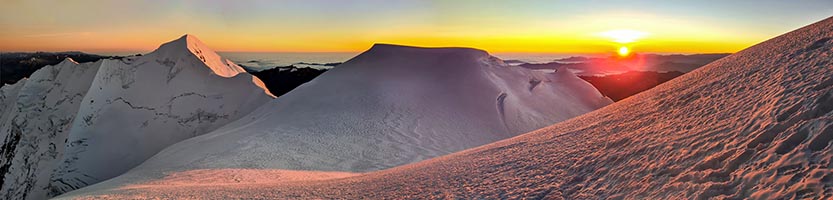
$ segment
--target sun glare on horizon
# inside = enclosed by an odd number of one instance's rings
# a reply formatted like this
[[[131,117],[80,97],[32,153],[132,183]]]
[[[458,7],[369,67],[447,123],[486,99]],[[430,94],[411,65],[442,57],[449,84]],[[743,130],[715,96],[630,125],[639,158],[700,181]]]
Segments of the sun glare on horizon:
[[[628,56],[630,53],[630,49],[627,47],[623,46],[619,48],[617,52],[619,56],[624,57]]]
[[[611,30],[603,32],[598,33],[599,36],[605,37],[610,39],[614,42],[618,43],[620,45],[616,53],[621,57],[626,57],[631,54],[632,50],[628,47],[623,45],[633,43],[640,39],[644,38],[645,36],[649,35],[649,33],[641,31],[625,29],[619,29],[617,30]]]

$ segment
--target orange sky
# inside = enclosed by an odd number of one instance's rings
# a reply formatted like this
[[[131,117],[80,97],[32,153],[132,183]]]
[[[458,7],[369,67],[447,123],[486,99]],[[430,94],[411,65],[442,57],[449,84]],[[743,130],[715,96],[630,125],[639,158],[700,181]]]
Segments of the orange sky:
[[[377,42],[422,46],[462,46],[479,48],[494,52],[600,53],[614,52],[624,45],[637,52],[685,53],[735,52],[751,45],[829,16],[833,11],[833,1],[803,1],[799,4],[787,1],[725,1],[717,5],[713,2],[613,1],[570,2],[566,1],[469,1],[363,0],[349,1],[301,0],[273,1],[205,1],[187,0],[165,1],[99,1],[83,0],[61,1],[31,0],[9,0],[0,7],[0,51],[60,51],[77,50],[89,52],[146,52],[185,33],[193,34],[218,51],[287,52],[360,52]],[[604,33],[612,30],[625,30],[645,33],[633,41],[622,42]]]

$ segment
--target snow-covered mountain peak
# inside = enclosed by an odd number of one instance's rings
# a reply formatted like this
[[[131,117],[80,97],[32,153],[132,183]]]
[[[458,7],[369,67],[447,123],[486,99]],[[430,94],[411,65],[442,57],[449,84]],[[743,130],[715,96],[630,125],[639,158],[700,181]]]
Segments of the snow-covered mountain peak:
[[[435,56],[438,54],[445,54],[466,55],[476,57],[491,57],[486,51],[478,49],[462,47],[419,47],[399,45],[394,44],[376,43],[367,51],[362,54],[370,54],[377,58],[385,58],[376,56],[375,55],[380,54],[384,54],[416,56],[425,55]]]
[[[389,51],[398,51],[411,49],[412,50],[432,50],[437,51],[435,50],[454,51],[461,51],[478,52],[484,54],[488,54],[486,51],[479,49],[468,47],[436,47],[416,46],[402,45],[398,44],[380,43],[374,43],[372,47],[367,51],[382,51],[380,50]]]
[[[195,67],[206,67],[215,75],[226,78],[235,77],[242,73],[246,77],[236,77],[239,78],[250,78],[252,83],[259,87],[269,96],[274,98],[275,96],[269,92],[264,83],[259,79],[245,72],[243,68],[229,60],[221,57],[196,37],[189,34],[185,34],[177,39],[163,44],[157,49],[145,56],[148,61],[155,61],[171,67],[180,61],[192,62],[197,63],[202,62],[204,66],[200,65]]]
[[[492,56],[488,52],[479,49],[460,47],[417,47],[391,44],[377,43],[368,50],[348,61],[349,65],[341,65],[341,67],[348,68],[359,66],[365,68],[370,67],[390,69],[395,68],[401,68],[401,70],[412,70],[407,68],[417,67],[425,70],[429,69],[442,70],[446,70],[452,67],[456,69],[470,67],[476,67],[470,69],[473,74],[479,66],[486,66],[503,65],[502,61]]]
[[[193,36],[186,35],[160,46],[154,53],[115,60],[107,59],[80,64],[68,58],[56,65],[43,67],[26,79],[0,91],[0,141],[3,145],[0,158],[0,199],[43,199],[116,176],[132,168],[170,144],[212,131],[249,113],[273,97],[258,78],[247,73],[240,67],[222,58]]]
[[[75,61],[71,58],[69,57],[67,57],[57,65],[65,65],[70,63],[73,64],[79,64],[79,63]]]
[[[223,77],[232,77],[245,71],[243,68],[221,57],[196,37],[192,35],[186,34],[175,40],[163,44],[157,49],[148,55],[155,55],[172,60],[180,59],[184,57],[184,56],[197,58],[205,64],[213,73]],[[191,54],[186,54],[187,51]]]

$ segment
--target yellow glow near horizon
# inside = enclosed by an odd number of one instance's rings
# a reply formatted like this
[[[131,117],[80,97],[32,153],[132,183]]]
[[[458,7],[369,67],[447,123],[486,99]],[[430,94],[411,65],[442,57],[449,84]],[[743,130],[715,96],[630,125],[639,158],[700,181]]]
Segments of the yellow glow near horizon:
[[[195,35],[216,51],[261,52],[362,52],[375,43],[389,43],[418,46],[443,47],[453,46],[478,48],[495,53],[613,53],[624,44],[632,51],[659,53],[727,53],[734,52],[830,15],[829,7],[820,4],[783,2],[756,3],[744,1],[735,2],[734,9],[716,10],[710,9],[713,3],[694,1],[679,2],[634,0],[619,2],[576,1],[572,2],[519,0],[515,1],[452,1],[430,0],[421,1],[319,0],[253,1],[204,1],[174,0],[161,2],[145,1],[105,1],[85,0],[63,1],[29,0],[4,2],[0,10],[0,51],[84,51],[93,53],[104,52],[147,52],[186,33]],[[784,7],[798,6],[796,16],[761,12],[739,13],[735,10],[769,4],[766,8],[782,11]],[[96,10],[96,12],[79,12],[79,10]],[[766,19],[778,19],[777,23]]]
[[[600,36],[607,37],[612,39],[616,42],[624,44],[633,42],[648,35],[648,33],[640,31],[624,29],[620,30],[612,30],[599,33]]]
[[[47,35],[39,35],[23,34],[19,36],[0,36],[0,51],[63,51],[76,50],[92,52],[108,52],[127,51],[140,53],[152,50],[162,43],[175,39],[186,33],[195,35],[216,51],[275,52],[362,52],[375,43],[389,43],[418,46],[441,47],[453,46],[478,48],[497,53],[504,52],[535,53],[606,53],[624,43],[632,43],[644,52],[695,53],[715,53],[734,52],[766,39],[762,37],[744,37],[718,33],[714,30],[702,30],[698,32],[688,32],[684,30],[677,32],[662,30],[675,30],[680,28],[673,25],[657,25],[644,29],[653,32],[648,36],[625,32],[614,34],[607,38],[599,37],[597,30],[603,30],[608,27],[617,27],[606,24],[591,26],[576,26],[570,29],[562,29],[557,27],[569,27],[570,24],[557,24],[533,28],[509,30],[478,27],[452,31],[439,29],[435,27],[409,27],[387,31],[369,30],[359,33],[346,33],[335,31],[308,32],[304,30],[296,32],[282,32],[278,35],[257,33],[243,34],[211,28],[202,28],[191,31],[164,30],[150,33],[136,32],[130,29],[115,29],[106,31]]]
[[[605,37],[610,39],[613,41],[622,45],[633,43],[640,39],[644,38],[646,36],[650,34],[642,31],[626,29],[619,29],[617,30],[611,30],[598,33],[599,36]],[[629,55],[632,51],[626,46],[622,46],[618,48],[616,53],[621,57],[625,57]]]

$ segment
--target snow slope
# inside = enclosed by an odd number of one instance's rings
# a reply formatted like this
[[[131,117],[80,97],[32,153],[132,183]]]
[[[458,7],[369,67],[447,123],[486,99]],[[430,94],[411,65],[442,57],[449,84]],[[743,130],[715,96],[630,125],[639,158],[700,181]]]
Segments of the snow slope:
[[[0,89],[0,127],[2,127],[6,120],[8,116],[13,115],[11,114],[16,112],[9,111],[13,109],[17,101],[18,93],[22,87],[28,79],[23,79],[19,80],[20,84],[15,84],[7,85],[1,88]],[[7,132],[0,132],[0,134],[4,134],[0,138],[5,138]]]
[[[41,199],[114,177],[132,168],[170,144],[211,131],[248,113],[269,100],[271,95],[257,78],[243,72],[242,68],[219,57],[195,37],[186,35],[178,39],[162,45],[159,49],[143,56],[114,60],[103,60],[93,63],[78,64],[70,60],[39,70],[27,81],[3,88],[2,104],[15,104],[3,108],[3,123],[0,127],[0,136],[4,136],[2,166],[3,180],[0,192],[4,198],[15,198]],[[6,97],[7,90],[11,97]]]
[[[115,185],[97,185],[64,197],[103,197],[116,198],[149,197],[231,198],[238,197],[261,198],[342,198],[346,199],[413,198],[512,199],[522,197],[556,199],[743,199],[785,199],[794,198],[829,199],[833,196],[833,98],[833,17],[772,39],[717,61],[652,89],[588,114],[513,138],[422,162],[346,178],[285,184],[191,185],[123,189]],[[144,185],[140,180],[127,186]]]
[[[465,48],[423,48],[378,44],[360,55],[261,107],[250,115],[208,134],[181,142],[166,149],[133,170],[126,176],[153,177],[164,173],[195,169],[239,168],[361,172],[388,168],[422,160],[485,144],[532,130],[588,112],[611,103],[589,84],[567,71],[549,74],[506,65],[484,51]]]
[[[34,191],[34,197],[45,198],[45,192],[40,188],[49,181],[50,174],[59,160],[70,125],[81,102],[101,62],[79,64],[69,58],[54,66],[47,66],[33,73],[30,78],[19,82],[9,87],[4,87],[4,104],[8,104],[3,111],[2,124],[0,124],[0,135],[3,139],[3,143],[0,162],[0,171],[10,173],[4,173],[2,179],[3,186],[0,193],[4,199],[22,198],[24,194]]]

